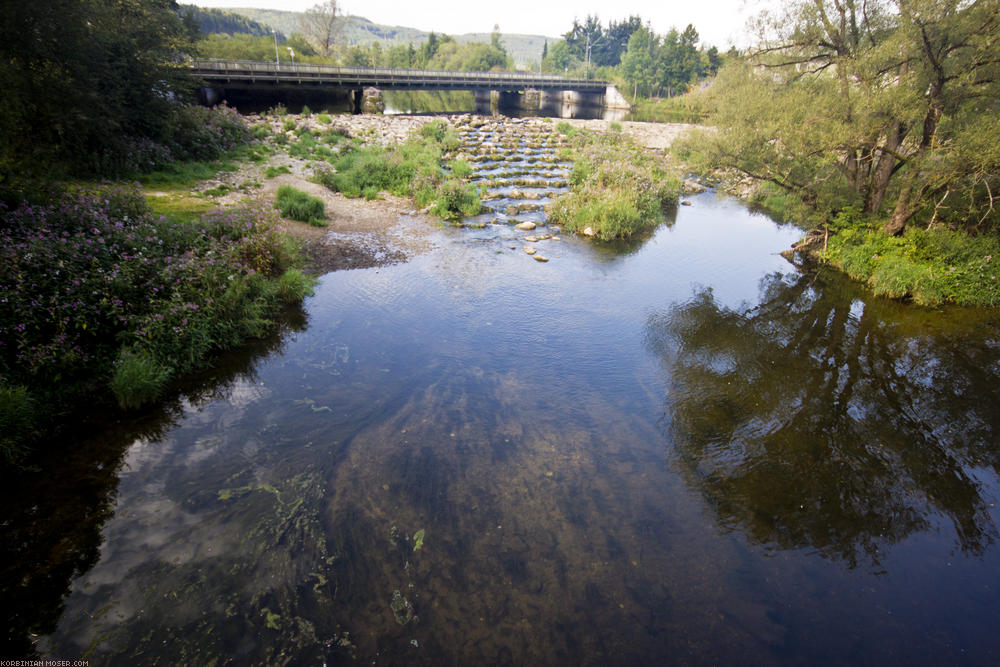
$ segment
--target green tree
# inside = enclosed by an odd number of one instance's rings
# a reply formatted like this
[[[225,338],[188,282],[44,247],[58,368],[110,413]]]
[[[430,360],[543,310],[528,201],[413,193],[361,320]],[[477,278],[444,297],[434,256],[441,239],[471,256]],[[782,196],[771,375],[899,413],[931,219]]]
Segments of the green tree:
[[[890,0],[863,3],[859,0],[803,0],[788,7],[783,14],[762,19],[765,37],[745,66],[734,66],[720,87],[718,155],[724,163],[797,194],[810,206],[829,213],[849,204],[885,218],[884,232],[899,235],[916,215],[932,220],[949,216],[982,222],[995,217],[993,195],[998,185],[1000,129],[995,122],[1000,94],[1000,13],[997,0]]]
[[[4,18],[0,25],[0,158],[0,176],[51,160],[66,160],[81,169],[97,169],[108,153],[128,151],[129,137],[156,137],[166,130],[170,93],[183,92],[190,83],[180,60],[190,49],[190,36],[173,0],[54,0],[43,2],[20,0],[4,4]]]
[[[656,83],[656,67],[660,46],[660,39],[648,26],[644,26],[633,32],[629,39],[627,49],[621,60],[621,71],[626,81],[633,86],[634,94],[651,95]]]

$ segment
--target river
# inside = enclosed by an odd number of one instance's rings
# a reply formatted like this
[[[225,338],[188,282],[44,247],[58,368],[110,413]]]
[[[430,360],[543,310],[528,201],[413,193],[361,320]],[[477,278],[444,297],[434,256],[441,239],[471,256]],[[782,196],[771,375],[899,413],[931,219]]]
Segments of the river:
[[[539,263],[522,251],[524,233],[504,224],[434,230],[427,251],[402,264],[327,274],[280,335],[228,358],[163,409],[106,426],[4,485],[4,603],[9,647],[27,654],[116,665],[155,664],[948,664],[996,665],[1000,660],[1000,558],[998,554],[1000,326],[996,316],[957,309],[929,310],[878,299],[831,271],[798,269],[779,256],[800,234],[731,200],[705,192],[679,208],[650,237],[628,244],[603,244],[569,234],[535,243],[550,261]]]

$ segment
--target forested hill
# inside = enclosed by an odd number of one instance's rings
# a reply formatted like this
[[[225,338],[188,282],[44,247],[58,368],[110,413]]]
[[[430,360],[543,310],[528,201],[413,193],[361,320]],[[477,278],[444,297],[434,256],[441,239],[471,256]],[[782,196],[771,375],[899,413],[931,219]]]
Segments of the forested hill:
[[[203,8],[192,5],[185,5],[180,5],[182,16],[188,17],[200,26],[200,30],[203,35],[216,33],[223,34],[248,34],[254,36],[264,36],[272,34],[270,27],[250,19],[243,15],[212,8]]]
[[[384,47],[413,44],[416,48],[427,41],[430,33],[409,27],[380,25],[360,16],[347,16],[342,30],[344,42],[347,46],[364,45],[378,42]],[[510,34],[502,33],[502,43],[517,66],[537,66],[547,40],[550,46],[560,38],[538,35]],[[298,32],[301,13],[288,11],[251,8],[234,8],[229,11],[288,35]],[[453,36],[458,43],[490,42],[490,33],[472,33]]]

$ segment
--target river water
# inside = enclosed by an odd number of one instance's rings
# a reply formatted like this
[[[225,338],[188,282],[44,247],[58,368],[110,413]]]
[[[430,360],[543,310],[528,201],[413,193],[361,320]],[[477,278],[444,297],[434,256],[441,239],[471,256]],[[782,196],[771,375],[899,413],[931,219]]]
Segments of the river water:
[[[164,410],[116,423],[4,485],[4,603],[9,646],[24,653],[104,664],[812,664],[997,664],[1000,660],[1000,557],[998,553],[1000,328],[995,317],[957,310],[930,311],[877,299],[833,273],[798,270],[779,255],[800,233],[708,192],[681,207],[648,238],[626,245],[601,244],[567,234],[534,244],[550,261],[539,263],[522,251],[524,233],[506,224],[434,230],[428,251],[395,266],[329,273],[281,335],[229,358]]]

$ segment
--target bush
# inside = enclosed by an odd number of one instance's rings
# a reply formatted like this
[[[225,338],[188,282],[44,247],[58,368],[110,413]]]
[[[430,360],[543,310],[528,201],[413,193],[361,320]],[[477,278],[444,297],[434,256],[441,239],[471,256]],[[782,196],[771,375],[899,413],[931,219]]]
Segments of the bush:
[[[480,213],[482,207],[477,190],[472,186],[453,180],[447,180],[438,188],[436,200],[431,210],[433,214],[448,220],[455,220],[465,216],[471,216]]]
[[[278,217],[273,208],[249,205],[207,213],[194,222],[153,218],[136,186],[111,186],[64,196],[49,204],[23,204],[10,211],[0,204],[0,376],[1,429],[16,441],[26,438],[21,415],[34,413],[25,407],[40,406],[50,415],[79,397],[93,398],[95,388],[109,387],[121,406],[133,407],[156,399],[171,375],[192,371],[211,354],[268,333],[283,302],[303,293],[300,279],[284,276],[296,261],[295,251],[278,231]],[[30,394],[23,394],[18,387],[30,387]]]
[[[581,231],[590,226],[597,237],[606,240],[631,237],[662,222],[664,208],[677,203],[680,189],[679,179],[661,166],[654,157],[619,133],[599,135],[583,131],[573,132],[573,158],[575,163],[569,179],[571,191],[555,200],[547,209],[549,219],[573,231]]]
[[[318,226],[325,226],[325,209],[324,204],[321,200],[293,187],[285,185],[278,188],[276,195],[276,205],[284,217]]]

